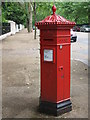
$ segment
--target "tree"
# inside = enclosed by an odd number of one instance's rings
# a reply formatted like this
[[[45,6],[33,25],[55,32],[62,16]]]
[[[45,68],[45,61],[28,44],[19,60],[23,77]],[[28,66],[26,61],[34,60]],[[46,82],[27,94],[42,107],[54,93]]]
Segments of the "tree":
[[[28,32],[32,32],[32,3],[28,2],[29,3],[25,3],[26,14],[27,20],[27,26]]]
[[[2,18],[3,22],[7,22],[7,20],[12,20],[18,24],[24,24],[26,27],[27,25],[28,31],[29,32],[33,31],[32,30],[32,3],[28,2],[29,3],[24,2],[26,3],[14,2],[5,2],[7,3],[3,2],[2,5]]]
[[[34,15],[35,23],[37,19],[36,18],[36,3],[34,1]],[[36,39],[36,25],[35,28],[34,39]]]
[[[7,20],[12,20],[16,22],[18,24],[23,24],[28,27],[28,32],[31,32],[32,30],[32,26],[36,24],[34,23],[37,21],[39,21],[43,19],[47,16],[51,14],[52,14],[52,10],[53,2],[42,3],[40,2],[33,3],[29,2],[25,2],[23,1],[25,0],[21,0],[24,2],[4,2],[2,4],[2,18],[3,22],[7,22]],[[88,2],[57,2],[53,4],[57,5],[55,6],[57,7],[56,14],[58,14],[64,17],[69,20],[74,21],[78,24],[80,24],[89,23],[90,25],[90,3]],[[34,36],[36,39],[36,29],[35,32],[35,36]],[[32,12],[32,7],[34,10],[34,12]]]
[[[90,3],[88,2],[77,2],[79,3],[75,2],[68,2],[66,3],[62,3],[58,4],[56,3],[57,8],[58,8],[57,12],[59,13],[57,14],[60,14],[66,18],[72,21],[74,21],[78,24],[88,23],[89,22],[88,19],[89,21],[88,16],[90,13],[90,12],[87,11],[90,9]]]
[[[1,1],[0,4],[0,36],[2,33],[2,26],[1,28],[2,24],[2,20],[1,16],[2,18],[1,9]]]
[[[26,25],[25,21],[26,23],[26,16],[25,12],[18,2],[2,2],[2,18],[3,22],[7,21],[8,20],[12,20],[16,22],[18,24],[22,24]]]

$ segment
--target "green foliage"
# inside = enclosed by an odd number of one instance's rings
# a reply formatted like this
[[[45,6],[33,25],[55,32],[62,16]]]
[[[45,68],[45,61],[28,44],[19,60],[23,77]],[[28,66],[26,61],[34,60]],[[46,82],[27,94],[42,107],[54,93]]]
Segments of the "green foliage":
[[[52,9],[53,3],[49,3],[49,2],[46,3],[42,2],[44,3],[38,2],[36,4],[36,13],[37,21],[39,21],[43,19],[47,16],[48,16],[52,13]],[[34,14],[33,16],[33,25],[34,23]]]
[[[90,3],[88,2],[58,2],[56,3],[55,4],[57,8],[56,13],[57,14],[58,14],[69,20],[74,21],[78,24],[89,23],[90,23],[89,17],[88,19],[90,13],[89,11],[90,7]],[[37,21],[44,19],[46,16],[52,14],[52,9],[53,3],[37,3],[37,10],[36,8],[37,14]]]
[[[2,3],[2,21],[5,22],[7,20],[12,20],[16,22],[18,24],[25,24],[26,22],[26,15],[24,10],[23,9],[23,4],[21,5],[17,2],[5,2],[7,3]]]
[[[2,13],[2,22],[7,23],[9,21],[5,19],[5,15],[6,14]]]
[[[81,3],[77,2],[73,3],[74,2],[70,2],[66,3],[60,3],[60,7],[57,11],[59,15],[60,14],[66,18],[72,21],[74,21],[78,24],[88,23],[89,19],[88,21],[88,16],[89,12],[88,14],[89,7],[89,3],[87,2],[79,2]],[[58,9],[58,4],[56,4],[56,5]]]
[[[57,14],[58,14],[64,17],[69,20],[74,21],[78,24],[89,23],[90,23],[90,3],[88,2],[59,2],[55,3],[55,4],[57,8],[56,13]],[[12,20],[19,24],[21,23],[25,25],[26,25],[26,22],[29,16],[28,13],[28,6],[27,6],[28,4],[24,2],[25,3],[13,2],[6,2],[2,4],[2,19],[3,21]],[[53,3],[49,2],[46,3],[42,2],[36,2],[36,15],[37,21],[39,21],[43,19],[47,16],[51,14],[52,14],[52,9]],[[33,25],[35,24],[34,15],[34,11],[33,14]],[[33,6],[33,3],[32,4]]]

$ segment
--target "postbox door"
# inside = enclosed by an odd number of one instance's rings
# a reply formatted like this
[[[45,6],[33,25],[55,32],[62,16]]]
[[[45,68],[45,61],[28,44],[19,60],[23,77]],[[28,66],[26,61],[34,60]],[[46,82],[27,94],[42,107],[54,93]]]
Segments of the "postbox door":
[[[64,49],[64,99],[66,99],[70,98],[70,43],[69,45],[65,45],[63,51]]]
[[[64,65],[63,67],[64,63],[64,50],[62,45],[60,46],[58,46],[57,49],[57,102],[60,101],[62,101],[64,97]]]
[[[56,102],[57,96],[56,94],[57,90],[56,91],[57,86],[56,79],[57,75],[56,72],[57,74],[56,69],[57,67],[56,66],[55,57],[56,59],[55,54],[56,48],[55,48],[51,46],[42,46],[41,59],[41,100],[44,101]]]
[[[58,78],[57,83],[57,101],[62,101],[62,100],[70,98],[70,46],[68,45],[63,45],[62,47],[62,45],[58,47],[58,55],[57,53],[58,57],[57,62],[58,68],[57,75],[58,73],[58,77],[57,80]]]

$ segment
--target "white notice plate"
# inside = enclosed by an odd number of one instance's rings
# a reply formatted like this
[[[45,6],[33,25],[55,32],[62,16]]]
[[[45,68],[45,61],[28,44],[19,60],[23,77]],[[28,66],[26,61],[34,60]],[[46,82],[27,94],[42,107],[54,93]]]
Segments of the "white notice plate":
[[[44,49],[44,61],[53,61],[53,50],[50,50]]]

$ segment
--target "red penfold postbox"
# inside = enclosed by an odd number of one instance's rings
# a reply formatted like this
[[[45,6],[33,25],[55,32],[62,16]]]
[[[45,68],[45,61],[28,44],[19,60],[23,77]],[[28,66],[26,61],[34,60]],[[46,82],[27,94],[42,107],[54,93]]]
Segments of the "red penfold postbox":
[[[70,30],[75,24],[75,22],[71,22],[60,16],[55,14],[56,8],[55,6],[52,7],[53,13],[53,14],[47,17],[43,20],[39,22],[36,22],[35,24],[40,30],[40,53],[41,71],[41,94],[40,99],[39,110],[42,112],[50,113],[56,115],[58,115],[69,111],[72,110],[72,104],[70,100],[70,44],[71,46],[70,39]]]

